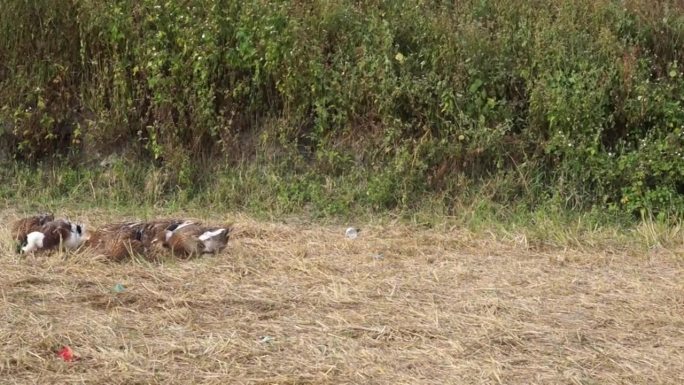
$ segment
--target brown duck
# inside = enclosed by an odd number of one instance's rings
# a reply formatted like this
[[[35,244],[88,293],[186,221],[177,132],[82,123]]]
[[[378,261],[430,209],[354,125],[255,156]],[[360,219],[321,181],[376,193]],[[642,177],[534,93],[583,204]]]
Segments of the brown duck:
[[[38,230],[29,232],[26,236],[26,241],[21,248],[21,252],[28,253],[43,250],[53,249],[61,245],[66,249],[76,249],[83,243],[83,226],[69,221],[60,219],[47,222],[41,226]]]
[[[180,224],[174,224],[166,228],[164,239],[164,245],[170,249],[174,255],[186,257],[204,254],[215,254],[223,250],[227,245],[232,226],[231,225],[221,226],[203,226],[194,222],[187,221]]]
[[[96,230],[90,237],[87,244],[98,251],[107,258],[114,261],[121,261],[130,258],[135,255],[139,255],[146,256],[147,252],[152,244],[154,239],[163,235],[166,228],[177,223],[181,223],[181,220],[155,220],[157,221],[139,222],[123,222],[108,224]]]
[[[99,252],[108,259],[115,261],[121,261],[134,255],[144,253],[144,247],[141,240],[143,235],[136,229],[138,222],[119,222],[105,225],[99,228],[91,234],[86,242],[87,246]]]

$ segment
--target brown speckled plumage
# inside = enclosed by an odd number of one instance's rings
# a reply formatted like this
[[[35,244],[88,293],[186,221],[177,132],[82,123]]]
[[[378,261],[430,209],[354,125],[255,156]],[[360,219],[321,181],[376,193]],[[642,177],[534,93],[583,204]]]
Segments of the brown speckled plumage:
[[[86,246],[90,247],[99,252],[108,259],[115,261],[121,261],[129,258],[134,254],[140,254],[144,252],[144,247],[141,241],[141,237],[137,228],[141,222],[120,222],[118,223],[113,223],[102,226],[92,233],[86,242]]]
[[[50,213],[43,214],[37,215],[19,219],[12,223],[11,230],[12,239],[21,244],[25,243],[27,239],[27,234],[34,231],[39,231],[43,225],[54,220],[54,215]]]
[[[163,237],[166,228],[182,221],[176,220],[155,220],[157,221],[137,222],[123,222],[108,224],[101,227],[91,234],[87,242],[88,246],[98,251],[109,260],[118,261],[129,259],[134,255],[147,256],[156,238]]]

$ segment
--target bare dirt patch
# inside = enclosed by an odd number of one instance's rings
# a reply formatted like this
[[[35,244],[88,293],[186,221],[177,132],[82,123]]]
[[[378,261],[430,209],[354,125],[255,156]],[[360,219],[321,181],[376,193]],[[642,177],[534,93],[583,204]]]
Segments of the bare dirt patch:
[[[309,384],[339,383],[476,384],[684,384],[684,265],[682,257],[668,253],[639,254],[612,250],[583,251],[531,250],[523,244],[476,237],[458,230],[417,230],[404,225],[364,227],[358,240],[344,239],[344,227],[258,222],[244,216],[235,218],[237,231],[225,254],[188,261],[109,263],[104,263],[87,254],[17,257],[3,232],[0,266],[0,373],[3,383],[184,384],[192,383]],[[59,360],[54,351],[67,344],[81,360],[69,363]],[[125,286],[123,293],[112,290],[117,283]],[[97,224],[113,218],[97,217]]]

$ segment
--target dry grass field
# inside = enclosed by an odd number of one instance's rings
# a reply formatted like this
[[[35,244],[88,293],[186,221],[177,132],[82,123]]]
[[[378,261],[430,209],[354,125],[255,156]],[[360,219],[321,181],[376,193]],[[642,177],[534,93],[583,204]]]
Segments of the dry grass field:
[[[359,239],[345,239],[343,226],[323,226],[306,223],[271,223],[235,215],[236,232],[224,254],[187,261],[107,263],[85,253],[24,256],[15,255],[5,227],[1,227],[0,294],[0,377],[3,384],[85,383],[90,384],[596,384],[684,384],[684,258],[681,248],[637,252],[627,247],[567,248],[531,246],[523,237],[503,238],[456,229],[421,229],[402,224],[363,225]],[[122,218],[87,211],[81,217],[88,226]],[[54,353],[63,345],[69,345],[79,360],[67,363]],[[3,222],[16,217],[14,212],[0,213]],[[117,283],[126,287],[121,293],[113,290]]]

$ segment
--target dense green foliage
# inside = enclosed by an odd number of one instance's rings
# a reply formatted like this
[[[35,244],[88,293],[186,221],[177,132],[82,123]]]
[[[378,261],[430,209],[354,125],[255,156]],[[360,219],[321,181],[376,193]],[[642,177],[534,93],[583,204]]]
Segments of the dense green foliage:
[[[630,214],[648,211],[670,219],[684,212],[684,10],[681,1],[615,0],[317,1],[275,1],[69,0],[4,0],[0,20],[0,147],[6,156],[0,162],[13,163],[1,176],[23,181],[26,191],[49,180],[56,194],[90,194],[104,186],[115,189],[120,182],[153,202],[173,194],[214,202],[230,201],[243,206],[266,204],[286,210],[311,204],[325,213],[343,213],[352,204],[378,209],[414,207],[429,198],[448,208],[468,197],[483,196],[494,202],[534,206],[550,202],[562,208],[603,209]],[[112,154],[122,155],[113,161],[102,167],[101,160]],[[41,166],[27,172],[25,165]]]

